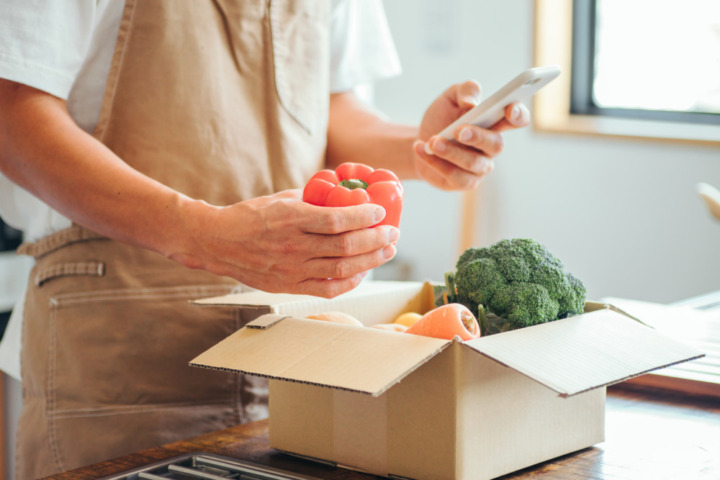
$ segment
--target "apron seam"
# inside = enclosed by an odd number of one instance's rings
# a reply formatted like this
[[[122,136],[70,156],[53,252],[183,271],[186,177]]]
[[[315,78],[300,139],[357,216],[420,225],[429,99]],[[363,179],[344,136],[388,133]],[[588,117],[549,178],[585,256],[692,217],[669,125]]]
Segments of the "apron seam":
[[[33,242],[26,242],[20,245],[16,252],[17,254],[31,256],[37,260],[40,259],[53,252],[73,244],[83,242],[109,240],[109,238],[77,225],[74,225],[56,232]]]
[[[54,296],[51,300],[53,306],[60,307],[64,305],[74,305],[80,303],[89,303],[126,300],[135,300],[172,299],[183,298],[192,301],[189,297],[194,296],[200,298],[213,293],[221,293],[230,291],[233,287],[228,286],[199,285],[201,286],[189,286],[146,288],[128,290],[123,288],[89,292],[73,293]]]
[[[223,399],[219,400],[213,401],[186,402],[171,404],[158,404],[143,406],[132,405],[121,407],[104,407],[80,409],[69,409],[57,410],[51,415],[56,419],[80,418],[130,414],[177,409],[202,407],[206,406],[227,405],[227,401]]]
[[[240,60],[239,61],[237,50],[234,46],[235,42],[233,37],[233,33],[228,21],[228,16],[226,10],[218,0],[211,0],[217,10],[221,13],[223,31],[226,37],[228,44],[228,48],[232,53],[232,58],[238,72],[242,75],[243,71]]]
[[[115,50],[112,57],[110,70],[108,74],[105,93],[102,102],[100,115],[96,126],[93,132],[93,136],[103,143],[106,136],[114,108],[118,82],[120,77],[120,72],[123,68],[125,55],[134,24],[133,20],[135,16],[136,6],[135,0],[126,0],[125,8],[121,20],[116,41]]]
[[[46,412],[48,427],[48,438],[56,467],[61,471],[65,471],[64,465],[57,440],[57,427],[53,413],[55,409],[56,400],[55,381],[56,341],[57,334],[56,329],[56,323],[57,309],[52,309],[50,316],[50,338],[48,366],[48,398],[46,404]]]
[[[68,262],[49,266],[42,269],[34,276],[35,287],[41,287],[46,283],[57,278],[75,276],[101,277],[105,275],[105,262],[92,260],[77,262]]]
[[[234,385],[233,386],[232,400],[235,424],[244,423],[245,417],[243,403],[243,395],[245,379],[245,375],[234,375],[233,378]],[[241,322],[240,313],[237,308],[234,313],[234,330],[236,331],[241,328]]]

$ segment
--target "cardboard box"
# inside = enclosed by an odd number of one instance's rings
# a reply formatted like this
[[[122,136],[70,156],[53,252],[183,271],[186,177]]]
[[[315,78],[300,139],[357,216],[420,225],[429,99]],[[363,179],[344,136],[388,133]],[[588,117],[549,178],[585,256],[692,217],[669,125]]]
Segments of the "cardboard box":
[[[367,325],[388,322],[404,311],[424,312],[432,308],[432,286],[415,282],[367,282],[355,290],[332,300],[296,295],[273,295],[257,292],[201,300],[204,305],[238,305],[249,324],[193,360],[190,365],[267,376],[270,380],[270,445],[275,449],[382,476],[418,479],[490,479],[604,441],[605,387],[643,373],[702,356],[700,352],[670,339],[608,305],[589,303],[583,315],[465,342],[432,338],[306,319],[306,314],[338,310],[354,315]]]

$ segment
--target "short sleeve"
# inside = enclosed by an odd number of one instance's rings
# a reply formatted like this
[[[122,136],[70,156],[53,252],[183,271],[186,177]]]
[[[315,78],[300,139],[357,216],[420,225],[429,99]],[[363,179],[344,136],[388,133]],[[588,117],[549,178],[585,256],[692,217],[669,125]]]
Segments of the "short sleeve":
[[[9,80],[28,85],[63,99],[67,99],[75,78],[81,67],[89,47],[97,5],[96,0],[54,0],[50,1],[36,0],[1,0],[0,5],[0,77]]]
[[[359,86],[370,84],[378,80],[398,75],[401,71],[401,66],[382,5],[380,0],[341,0],[334,2],[330,30],[331,71],[330,84],[332,92],[347,91]]]

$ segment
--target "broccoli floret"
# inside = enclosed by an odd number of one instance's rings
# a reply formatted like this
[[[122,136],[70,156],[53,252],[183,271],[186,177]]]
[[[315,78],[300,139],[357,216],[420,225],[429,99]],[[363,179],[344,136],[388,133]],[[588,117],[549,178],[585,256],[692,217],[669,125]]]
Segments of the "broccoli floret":
[[[455,286],[457,294],[457,300],[464,304],[468,303],[475,306],[472,311],[476,310],[478,304],[487,304],[497,290],[507,284],[506,276],[501,270],[499,265],[494,260],[487,258],[479,258],[466,263],[457,270],[455,277]]]
[[[492,305],[492,311],[497,315],[508,320],[512,328],[520,328],[556,319],[559,311],[559,303],[546,288],[539,284],[523,282],[514,282],[497,291],[493,298]]]
[[[500,241],[489,247],[467,249],[458,260],[454,274],[449,274],[453,280],[452,285],[446,281],[446,287],[455,290],[449,294],[481,317],[489,318],[488,323],[496,331],[519,328],[582,313],[584,307],[586,290],[581,281],[565,270],[563,264],[542,245],[533,240],[520,238]],[[498,318],[491,318],[489,314]]]
[[[567,290],[563,291],[559,300],[560,317],[562,318],[583,313],[586,299],[586,289],[581,281],[571,273],[566,272],[566,277],[568,282],[568,286]]]

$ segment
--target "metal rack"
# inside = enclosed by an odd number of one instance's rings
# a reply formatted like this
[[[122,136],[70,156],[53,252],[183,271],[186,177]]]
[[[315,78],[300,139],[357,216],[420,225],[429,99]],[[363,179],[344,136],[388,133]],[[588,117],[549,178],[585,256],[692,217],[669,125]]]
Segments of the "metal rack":
[[[190,480],[194,479],[207,480],[226,480],[230,479],[245,480],[322,480],[318,478],[295,473],[280,469],[241,460],[205,453],[196,453],[176,457],[117,475],[106,477],[101,480],[166,480],[170,479],[181,480]]]

